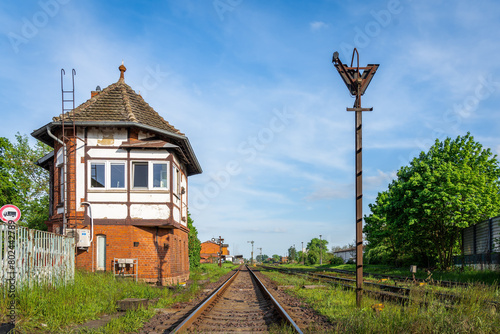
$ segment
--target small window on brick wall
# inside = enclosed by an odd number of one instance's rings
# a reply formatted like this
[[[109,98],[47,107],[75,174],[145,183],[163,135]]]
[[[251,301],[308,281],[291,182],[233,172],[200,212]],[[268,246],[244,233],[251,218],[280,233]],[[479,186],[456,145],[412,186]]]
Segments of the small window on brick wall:
[[[64,201],[65,188],[64,183],[64,168],[62,164],[59,168],[59,203],[63,203]]]

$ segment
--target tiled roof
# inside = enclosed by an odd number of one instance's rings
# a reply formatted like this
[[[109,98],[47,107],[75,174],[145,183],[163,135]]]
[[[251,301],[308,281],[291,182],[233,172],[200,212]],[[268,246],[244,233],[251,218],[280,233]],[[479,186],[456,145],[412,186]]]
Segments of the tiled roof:
[[[67,121],[84,122],[96,122],[96,126],[101,122],[133,122],[153,127],[180,135],[185,135],[164,119],[138,94],[120,78],[119,81],[105,88],[98,94],[74,109],[66,113],[62,116],[54,117],[53,121],[58,122],[62,120]]]

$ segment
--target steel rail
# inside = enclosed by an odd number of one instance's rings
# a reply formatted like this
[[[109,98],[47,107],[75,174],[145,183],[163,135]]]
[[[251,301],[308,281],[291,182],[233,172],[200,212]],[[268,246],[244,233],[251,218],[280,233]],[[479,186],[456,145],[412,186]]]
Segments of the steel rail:
[[[247,268],[259,286],[259,287],[264,294],[269,298],[284,320],[298,333],[302,334],[303,333],[296,323],[293,320],[279,303],[272,295],[258,278],[252,270],[247,266]]]
[[[387,300],[387,298],[404,302],[408,302],[411,289],[410,288],[394,286],[372,282],[364,282],[365,285],[372,286],[389,292],[374,290],[364,290],[369,293],[374,297],[378,295]],[[261,266],[262,268],[266,268],[272,270],[277,270],[288,274],[304,276],[319,280],[324,279],[335,282],[337,284],[349,289],[354,290],[355,286],[338,282],[355,283],[355,280],[348,278],[331,276],[308,271],[281,268],[275,267]],[[425,295],[434,295],[442,302],[446,301],[455,302],[465,298],[455,294],[432,291],[426,291]],[[486,303],[498,309],[500,308],[500,302],[493,300],[485,300]],[[355,271],[339,270],[331,269],[328,271],[333,271],[339,273],[343,273],[353,275]],[[444,305],[447,307],[452,307],[448,305]]]
[[[241,269],[241,266],[237,271],[216,290],[209,295],[204,302],[197,307],[192,313],[177,326],[170,333],[179,333],[186,330],[205,310],[207,308],[229,287],[232,282],[238,275]]]

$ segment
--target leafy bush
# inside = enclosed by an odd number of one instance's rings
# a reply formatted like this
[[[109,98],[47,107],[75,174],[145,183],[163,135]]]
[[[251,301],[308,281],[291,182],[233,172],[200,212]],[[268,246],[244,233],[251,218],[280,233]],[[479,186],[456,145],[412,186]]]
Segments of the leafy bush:
[[[333,256],[330,260],[330,264],[333,265],[340,265],[344,264],[344,260],[341,257],[334,255]]]
[[[312,251],[309,251],[307,254],[306,259],[306,263],[307,265],[311,265],[319,263],[319,256],[316,252]]]

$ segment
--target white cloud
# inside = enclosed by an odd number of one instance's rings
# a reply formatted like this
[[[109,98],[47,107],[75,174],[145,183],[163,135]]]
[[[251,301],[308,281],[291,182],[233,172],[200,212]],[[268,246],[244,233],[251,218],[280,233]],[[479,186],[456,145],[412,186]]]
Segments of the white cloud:
[[[325,29],[329,27],[329,25],[324,22],[320,21],[315,21],[310,23],[310,27],[311,31],[317,31],[323,29]]]

